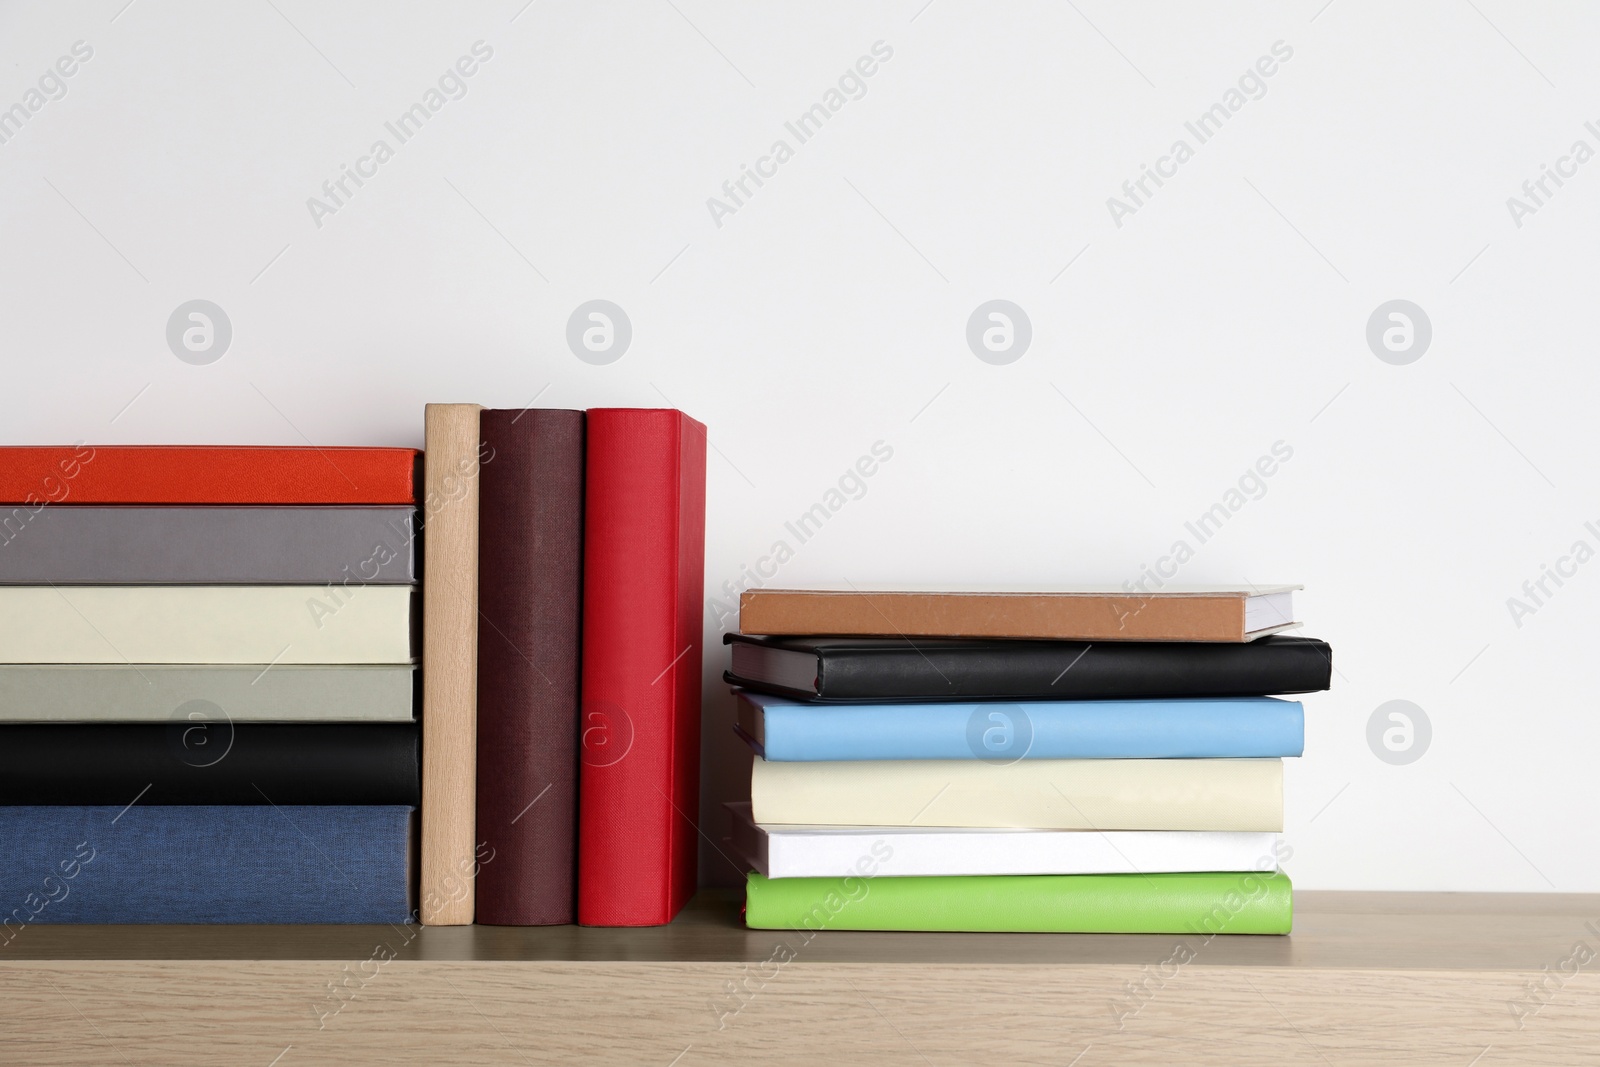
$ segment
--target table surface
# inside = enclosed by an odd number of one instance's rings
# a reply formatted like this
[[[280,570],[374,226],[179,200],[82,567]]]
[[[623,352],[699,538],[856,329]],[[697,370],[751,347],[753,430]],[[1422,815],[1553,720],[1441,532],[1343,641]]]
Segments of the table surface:
[[[343,960],[366,957],[380,941],[395,949],[398,960],[572,962],[753,962],[769,958],[784,932],[745,929],[740,919],[740,892],[709,890],[698,895],[673,924],[656,928],[337,926],[30,926],[0,950],[0,961],[179,960]],[[1600,895],[1538,894],[1307,892],[1295,893],[1296,915],[1291,936],[1218,936],[1204,952],[1206,966],[1324,969],[1468,971],[1529,971],[1568,954],[1576,942],[1600,940]],[[1087,965],[1148,963],[1154,950],[1170,947],[1172,935],[822,932],[807,942],[806,963]]]

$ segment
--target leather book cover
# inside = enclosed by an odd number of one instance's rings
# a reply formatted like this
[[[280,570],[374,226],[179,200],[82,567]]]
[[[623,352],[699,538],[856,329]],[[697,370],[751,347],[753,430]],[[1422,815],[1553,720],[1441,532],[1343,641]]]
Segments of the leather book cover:
[[[190,718],[181,706],[167,723],[9,724],[0,727],[0,805],[28,804],[45,805],[416,805],[419,799],[418,727],[413,724],[258,724]]]
[[[1330,688],[1332,650],[1326,642],[1309,637],[1274,635],[1249,643],[1036,641],[725,635],[724,641],[734,646],[734,668],[724,675],[732,685],[818,702],[908,702],[922,700],[1051,700],[1261,696],[1317,692]],[[740,645],[804,653],[816,656],[815,685],[811,690],[781,686],[739,673]]]
[[[645,926],[669,923],[695,890],[697,873],[704,552],[706,430],[701,424],[676,410],[598,409],[588,412],[580,772],[578,922],[589,926]]]
[[[478,607],[479,490],[482,462],[478,404],[428,404],[425,410],[425,495],[423,503],[424,570],[423,675],[423,757],[420,872],[421,920],[424,925],[467,925],[474,919],[474,875],[480,866],[475,848],[476,710]]]
[[[483,863],[477,879],[476,921],[484,925],[547,925],[572,923],[575,915],[580,650],[584,467],[584,414],[580,410],[483,410],[480,421],[484,455],[480,487],[477,814],[478,848],[493,859]]]
[[[1252,627],[1249,601],[1286,596],[1297,586],[1275,586],[1257,589],[1217,589],[1151,592],[1097,591],[1017,592],[969,591],[886,591],[750,589],[740,594],[740,632],[747,634],[816,634],[921,637],[968,637],[1099,641],[1131,640],[1241,642],[1296,625],[1292,618],[1273,613]]]
[[[0,503],[38,508],[54,504],[346,504],[415,504],[415,450],[404,448],[221,446],[79,446],[0,446]]]

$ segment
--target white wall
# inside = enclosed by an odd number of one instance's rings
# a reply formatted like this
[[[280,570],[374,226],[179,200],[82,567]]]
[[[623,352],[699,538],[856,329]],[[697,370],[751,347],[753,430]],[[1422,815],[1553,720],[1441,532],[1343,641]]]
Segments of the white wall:
[[[715,3],[708,1],[344,4],[105,2],[0,6],[0,109],[13,105],[79,40],[94,53],[0,148],[0,308],[5,442],[214,442],[420,445],[424,401],[472,400],[493,406],[678,405],[710,425],[708,596],[758,558],[878,440],[894,455],[781,570],[780,584],[910,582],[1057,586],[1122,582],[1187,538],[1181,582],[1302,581],[1305,629],[1336,646],[1336,688],[1308,700],[1308,753],[1288,770],[1290,871],[1304,888],[1600,891],[1600,857],[1589,847],[1600,720],[1592,679],[1600,562],[1583,566],[1517,626],[1506,601],[1580,539],[1600,549],[1593,307],[1600,162],[1588,164],[1517,220],[1506,201],[1581,140],[1600,150],[1600,74],[1589,55],[1600,12],[1574,4],[1309,2],[1242,4]],[[197,297],[219,304],[234,329],[229,350],[208,366],[179,361],[164,336],[172,311]],[[965,341],[968,315],[991,298],[1015,302],[1031,320],[1031,347],[1006,366],[980,361]],[[634,338],[616,362],[591,366],[567,348],[568,315],[595,297],[624,307]],[[1368,348],[1367,318],[1393,298],[1424,308],[1434,336],[1420,360],[1393,366]],[[727,729],[719,628],[707,608],[707,773],[726,790],[743,763]],[[1424,708],[1433,738],[1417,761],[1391,766],[1368,747],[1368,717],[1395,698]],[[1184,529],[1281,440],[1293,454],[1205,545]],[[493,53],[407,144],[384,129],[481,40]],[[880,40],[893,54],[806,144],[785,129]],[[1292,53],[1206,144],[1185,129],[1276,45]],[[337,211],[314,219],[306,201],[382,137],[395,152]],[[1195,152],[1138,210],[1115,221],[1106,201],[1183,138]],[[707,199],[784,138],[795,153],[733,213],[714,220]]]

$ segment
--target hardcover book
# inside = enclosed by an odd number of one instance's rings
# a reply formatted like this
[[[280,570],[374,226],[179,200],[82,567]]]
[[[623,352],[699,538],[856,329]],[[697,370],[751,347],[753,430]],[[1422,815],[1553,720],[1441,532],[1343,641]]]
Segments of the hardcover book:
[[[750,589],[740,596],[740,631],[745,634],[785,635],[806,634],[1040,639],[1095,641],[1178,641],[1245,642],[1295,626],[1291,595],[1298,585],[1249,588],[1213,588],[1151,592],[1103,591],[1005,592],[810,590]]]
[[[416,450],[399,448],[209,446],[97,446],[0,447],[0,504],[26,506],[21,515],[14,511],[10,518],[26,524],[29,514],[50,504],[196,504],[215,505],[294,504],[395,505],[416,503]]]
[[[974,760],[779,762],[755,759],[752,774],[751,800],[754,819],[761,824],[1022,828],[1086,830],[1178,830],[1282,832],[1283,826],[1281,759],[1130,759],[1022,760],[1003,764]]]
[[[1177,873],[1033,876],[769,878],[753,872],[747,879],[746,924],[755,929],[1119,933],[1187,934],[1203,940],[1218,934],[1288,934],[1292,925],[1292,887],[1287,874],[1276,872]]]
[[[243,924],[404,923],[412,920],[414,904],[411,866],[413,809],[403,806],[162,806],[141,804],[95,807],[0,807],[0,897],[10,910],[0,913],[0,945],[27,936],[32,924]]]
[[[1096,642],[963,639],[724,635],[731,648],[732,667],[724,676],[731,684],[811,701],[856,703],[934,700],[1052,700],[1279,695],[1327,690],[1331,674],[1331,650],[1325,641],[1281,634],[1246,643],[1100,641]]]
[[[203,507],[64,506],[42,508],[0,541],[0,584],[77,585],[117,584],[334,585],[348,593],[368,585],[404,585],[414,582],[414,507]]]
[[[536,925],[572,923],[575,916],[578,747],[584,460],[584,413],[564,410],[485,410],[480,414],[484,452],[492,457],[481,472],[479,581],[480,599],[477,726],[477,838],[496,858],[481,868],[476,887],[476,922],[485,924]]]
[[[173,720],[251,722],[412,722],[414,717],[418,673],[413,665],[305,665],[289,664],[203,665],[145,664],[36,664],[0,665],[0,722],[168,722]]]
[[[30,664],[139,663],[206,664],[407,664],[413,659],[413,590],[407,586],[371,586],[355,589],[330,586],[234,586],[164,585],[156,586],[0,586],[0,663]]]
[[[706,435],[704,426],[676,410],[600,409],[588,411],[584,582],[578,905],[578,921],[584,925],[641,926],[667,924],[695,892],[697,874]]]
[[[1261,832],[1035,830],[1017,829],[760,825],[754,822],[748,802],[725,804],[732,817],[734,853],[768,878],[833,877],[854,869],[864,856],[876,860],[879,874],[894,876],[1055,875],[1227,871],[1247,872],[1275,866],[1280,835]]]
[[[1298,702],[1264,697],[998,703],[943,703],[878,705],[808,704],[760,693],[736,693],[737,728],[768,761],[1106,759],[1291,757],[1301,755],[1304,738],[1303,708]]]
[[[478,633],[478,570],[480,474],[487,457],[481,451],[479,406],[470,404],[428,404],[425,416],[425,495],[423,512],[425,564],[423,654],[423,754],[421,832],[421,921],[426,925],[465,925],[474,922],[475,888],[470,878],[459,893],[444,890],[462,883],[464,872],[475,870],[476,702]]]
[[[191,719],[181,715],[164,724],[13,724],[0,726],[0,805],[388,805],[415,806],[420,798],[418,728],[412,724],[267,724]]]

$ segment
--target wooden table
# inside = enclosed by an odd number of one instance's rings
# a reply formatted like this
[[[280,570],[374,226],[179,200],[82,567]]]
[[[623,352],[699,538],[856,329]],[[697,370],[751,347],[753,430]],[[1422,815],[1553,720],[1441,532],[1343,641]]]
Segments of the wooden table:
[[[655,929],[336,927],[30,927],[0,951],[0,1063],[101,1065],[522,1064],[951,1064],[1478,1065],[1600,1063],[1600,896],[1298,892],[1294,935],[1274,937],[859,933],[784,934],[742,928],[736,895],[706,891],[673,925]]]

